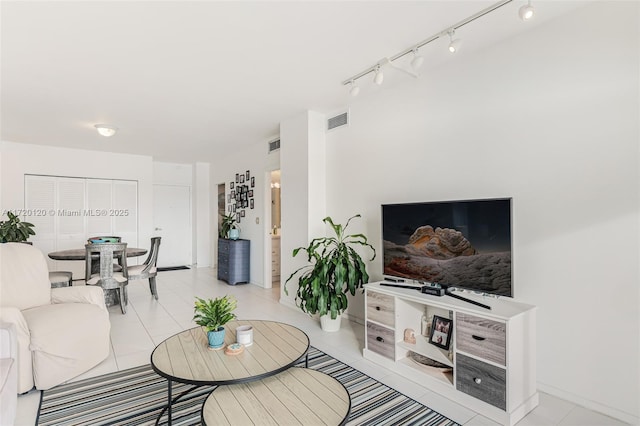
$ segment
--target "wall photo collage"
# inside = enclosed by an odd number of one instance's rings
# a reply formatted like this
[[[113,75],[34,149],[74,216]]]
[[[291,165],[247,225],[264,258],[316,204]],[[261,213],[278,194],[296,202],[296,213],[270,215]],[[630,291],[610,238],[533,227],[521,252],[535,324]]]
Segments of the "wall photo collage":
[[[243,217],[245,217],[247,208],[254,209],[254,197],[255,177],[251,175],[250,171],[247,170],[243,173],[236,173],[235,177],[235,181],[232,180],[229,185],[230,192],[227,197],[227,209],[228,213],[236,213],[236,222],[241,223]]]

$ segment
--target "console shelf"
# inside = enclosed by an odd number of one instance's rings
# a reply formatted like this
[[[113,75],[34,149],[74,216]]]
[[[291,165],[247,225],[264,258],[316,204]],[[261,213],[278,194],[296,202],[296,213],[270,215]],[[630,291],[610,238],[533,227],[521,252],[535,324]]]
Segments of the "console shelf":
[[[464,293],[465,297],[490,306],[490,310],[447,296],[434,296],[423,294],[415,290],[383,286],[378,283],[365,284],[365,307],[366,329],[364,357],[384,366],[502,424],[513,425],[539,404],[536,386],[535,351],[536,308],[507,298],[483,297]],[[422,315],[446,317],[452,320],[452,337],[449,351],[428,343],[428,337],[421,334]],[[407,329],[414,330],[416,343],[404,342],[404,334]],[[434,367],[429,360],[435,361],[443,366]]]

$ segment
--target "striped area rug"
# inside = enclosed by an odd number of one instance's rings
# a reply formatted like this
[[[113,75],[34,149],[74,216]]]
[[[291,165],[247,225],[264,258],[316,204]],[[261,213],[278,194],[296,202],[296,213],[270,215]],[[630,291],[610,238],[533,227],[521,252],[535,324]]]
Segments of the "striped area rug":
[[[149,365],[130,369],[55,387],[42,393],[37,425],[73,426],[86,425],[153,425],[166,402],[167,394],[167,382],[153,371]],[[351,411],[346,425],[411,425],[448,426],[457,424],[451,420],[324,353],[312,347],[309,351],[309,367],[330,375],[344,384],[351,397]],[[206,397],[214,386],[198,387],[173,405],[173,425],[200,425],[200,409]],[[173,390],[174,397],[193,386],[174,383]],[[165,415],[159,424],[167,424]],[[305,366],[303,361],[298,366]]]

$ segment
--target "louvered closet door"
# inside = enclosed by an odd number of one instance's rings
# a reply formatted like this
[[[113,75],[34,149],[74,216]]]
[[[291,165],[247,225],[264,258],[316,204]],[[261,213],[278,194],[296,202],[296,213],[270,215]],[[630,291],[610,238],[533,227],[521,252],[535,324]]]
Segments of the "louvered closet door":
[[[122,241],[127,243],[132,247],[150,248],[150,241],[142,241],[138,242],[138,231],[137,224],[138,220],[137,203],[137,182],[133,181],[113,181],[112,215],[114,234],[122,237]],[[144,257],[136,259],[130,258],[130,264],[136,264],[138,260],[144,261]]]
[[[57,237],[56,250],[61,250],[83,248],[86,243],[86,233],[85,228],[86,216],[85,179],[69,178],[57,178]],[[71,271],[74,279],[79,279],[84,277],[84,262],[76,261],[59,261],[57,267],[62,270]]]
[[[101,236],[110,236],[116,234],[112,234],[112,217],[109,215],[112,202],[112,180],[88,179],[86,183],[87,217],[86,217],[87,233],[88,237]]]
[[[57,186],[55,181],[50,177],[26,175],[25,178],[25,210],[33,214],[21,216],[21,220],[32,223],[37,234],[28,239],[45,254],[55,250],[56,246],[56,235],[55,226],[56,214],[55,210],[56,206],[56,194]],[[46,257],[50,270],[55,268],[56,262]]]
[[[47,176],[25,175],[25,209],[35,214],[22,217],[35,225],[36,236],[31,239],[36,247],[42,250],[45,255],[49,252],[70,249],[83,249],[87,239],[92,236],[109,235],[119,236],[132,247],[149,247],[149,241],[144,244],[138,242],[137,182],[102,179],[78,178],[68,178]],[[73,272],[73,279],[84,279],[84,261],[54,261],[47,258],[50,270],[64,270]],[[135,264],[141,259],[131,259],[131,264]]]

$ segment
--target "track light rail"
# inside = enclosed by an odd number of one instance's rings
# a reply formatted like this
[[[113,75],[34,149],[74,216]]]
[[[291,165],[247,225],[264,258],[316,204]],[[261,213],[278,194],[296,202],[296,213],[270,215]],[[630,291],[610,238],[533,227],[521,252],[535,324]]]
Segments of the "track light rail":
[[[347,85],[364,76],[375,71],[379,67],[390,63],[394,68],[407,72],[415,77],[417,75],[401,67],[395,66],[392,62],[444,36],[448,35],[450,31],[454,30],[454,31],[470,23],[483,16],[496,10],[513,1],[514,0],[502,0],[450,26],[410,47],[390,57],[384,58],[372,66],[349,78],[343,81],[341,85]]]

